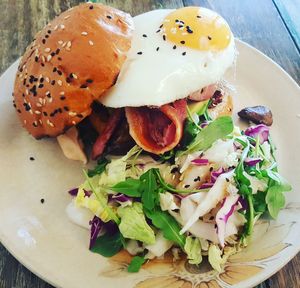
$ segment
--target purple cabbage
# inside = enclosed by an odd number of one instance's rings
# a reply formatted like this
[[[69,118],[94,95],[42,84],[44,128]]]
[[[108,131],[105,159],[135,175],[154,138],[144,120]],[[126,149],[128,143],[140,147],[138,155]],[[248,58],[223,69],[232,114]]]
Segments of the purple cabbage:
[[[212,188],[214,184],[215,183],[208,182],[207,183],[203,183],[200,187],[199,189],[205,189]]]
[[[205,166],[209,164],[209,160],[204,158],[199,158],[192,160],[191,163],[197,166]]]
[[[206,127],[209,123],[206,121],[205,121],[200,124],[200,128],[202,128],[202,129]]]
[[[256,164],[261,162],[263,160],[260,158],[246,158],[244,161],[245,164],[249,166],[255,166]]]
[[[249,210],[248,209],[248,203],[246,199],[242,197],[239,197],[238,202],[241,206],[242,207],[241,209],[245,211]]]
[[[74,188],[68,191],[68,192],[70,195],[75,197],[76,196],[77,196],[79,188]],[[85,195],[86,197],[90,197],[92,193],[91,191],[84,190]]]
[[[113,201],[122,202],[133,201],[133,198],[128,196],[121,193],[116,194],[112,195],[111,194],[111,199],[109,200]]]
[[[211,172],[211,182],[214,183],[215,183],[218,177],[222,174],[226,172],[224,168],[222,167],[217,170]]]
[[[98,236],[100,232],[104,225],[104,223],[99,217],[95,216],[94,217],[90,222],[89,224],[91,225],[90,234],[90,240],[89,249],[90,249],[94,246]]]
[[[250,127],[245,130],[245,135],[249,136],[255,139],[258,137],[259,137],[260,143],[261,144],[268,140],[269,134],[269,127],[263,124],[258,124],[260,125],[252,126]]]

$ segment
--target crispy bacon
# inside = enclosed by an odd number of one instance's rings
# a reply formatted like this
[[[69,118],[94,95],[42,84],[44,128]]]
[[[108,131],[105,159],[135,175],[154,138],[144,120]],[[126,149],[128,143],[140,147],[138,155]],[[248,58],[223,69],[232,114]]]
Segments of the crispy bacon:
[[[140,108],[127,107],[125,108],[127,120],[129,124],[129,128],[130,134],[138,145],[147,151],[156,154],[162,154],[174,148],[180,142],[183,132],[183,125],[187,115],[186,108],[187,104],[185,99],[176,101],[173,103],[164,105],[159,108],[139,107]]]
[[[107,143],[111,137],[117,126],[121,118],[122,114],[122,110],[120,109],[115,109],[114,113],[110,116],[103,131],[99,135],[94,145],[93,144],[92,155],[92,159],[97,159],[103,152],[105,148]]]

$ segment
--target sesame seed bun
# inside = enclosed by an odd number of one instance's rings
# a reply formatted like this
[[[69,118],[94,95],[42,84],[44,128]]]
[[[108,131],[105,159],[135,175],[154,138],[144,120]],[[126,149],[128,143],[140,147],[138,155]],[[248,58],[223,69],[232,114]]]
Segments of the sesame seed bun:
[[[122,65],[126,59],[126,52],[130,49],[132,36],[133,24],[131,16],[119,10],[99,4],[86,3],[75,7],[63,13],[46,26],[43,30],[38,33],[34,41],[27,49],[21,60],[16,77],[14,89],[14,104],[24,127],[36,138],[41,138],[47,136],[54,137],[61,134],[70,127],[75,125],[91,113],[91,105],[93,101],[99,99],[104,92],[115,84]]]

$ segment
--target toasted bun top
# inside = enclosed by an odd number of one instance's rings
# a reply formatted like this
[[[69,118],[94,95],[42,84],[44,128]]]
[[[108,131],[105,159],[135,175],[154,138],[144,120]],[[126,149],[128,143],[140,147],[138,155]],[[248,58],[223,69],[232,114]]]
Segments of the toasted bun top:
[[[75,125],[91,113],[91,104],[116,82],[122,65],[126,59],[126,53],[130,49],[133,25],[131,16],[119,10],[99,4],[86,3],[75,7],[63,13],[46,26],[43,30],[38,33],[34,41],[27,49],[21,60],[16,77],[14,89],[14,104],[24,127],[36,138],[48,136],[54,137],[62,133],[71,126]]]

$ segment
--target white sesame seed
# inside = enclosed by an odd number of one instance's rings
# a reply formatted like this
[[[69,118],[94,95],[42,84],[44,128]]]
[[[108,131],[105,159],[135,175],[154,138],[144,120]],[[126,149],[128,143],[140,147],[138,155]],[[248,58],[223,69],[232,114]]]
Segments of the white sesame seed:
[[[54,28],[55,32],[58,28],[58,25],[57,24]]]
[[[50,94],[50,91],[47,91],[45,94],[46,96]],[[41,99],[41,98],[40,97],[40,99]]]
[[[74,79],[78,79],[78,76],[76,74],[72,73],[72,75]]]
[[[42,56],[42,61],[45,62],[46,60],[44,56]]]
[[[52,50],[49,48],[45,48],[44,52],[45,51],[47,53],[48,53]]]
[[[47,118],[47,123],[50,127],[54,127],[54,124],[48,119]]]
[[[27,96],[28,94],[29,96],[29,90],[27,88],[25,92]]]
[[[25,125],[27,124],[27,120],[25,120],[23,121]]]
[[[66,19],[70,18],[70,15],[67,16],[63,19],[68,20]]]
[[[33,112],[30,108],[29,113],[32,114],[33,114]]]
[[[59,86],[62,86],[62,82],[63,81],[59,80],[57,82]]]
[[[84,32],[81,33],[81,35],[86,36],[88,35],[88,33],[84,31]]]
[[[68,41],[67,44],[67,48],[70,48],[72,45],[71,41]]]
[[[50,83],[50,81],[49,77],[47,77],[45,78],[46,82]]]
[[[59,42],[58,40],[58,44],[61,45],[64,43],[61,39]]]
[[[62,45],[63,48],[66,46],[67,42],[64,42]]]
[[[78,114],[75,112],[70,111],[68,114],[72,117],[76,116]]]
[[[53,98],[51,96],[49,99],[48,97],[48,102],[51,103],[53,102]]]
[[[34,121],[33,123],[36,127],[38,125],[37,121]]]
[[[50,55],[47,56],[47,61],[50,62],[52,58],[52,56]]]
[[[61,91],[63,92],[60,92],[60,95],[63,95],[61,96],[65,95],[65,92]]]
[[[89,40],[89,43],[92,47],[94,45],[93,41]]]
[[[42,104],[45,105],[46,103],[46,97],[45,99],[44,97],[43,102]]]
[[[43,99],[41,98],[38,99],[41,104],[43,103]]]
[[[39,122],[42,126],[43,123],[41,119],[39,119]]]
[[[37,110],[36,109],[35,114],[40,115],[41,113],[41,112]]]
[[[70,122],[74,125],[76,125],[76,121],[74,121]]]
[[[60,26],[60,27],[62,30],[66,28],[65,27],[62,23]]]
[[[66,47],[66,51],[71,51],[70,47]]]
[[[42,108],[42,104],[40,103],[36,103],[36,106],[40,108],[41,106]]]

